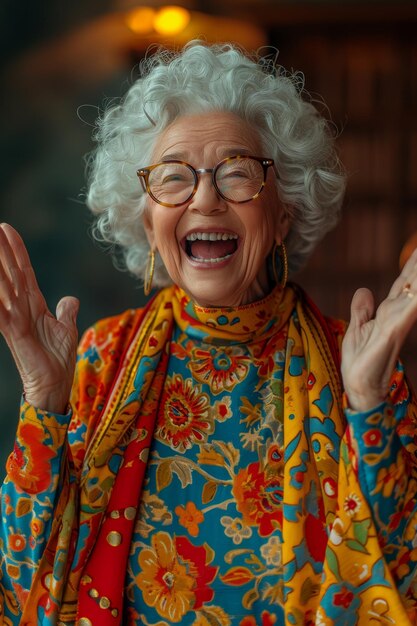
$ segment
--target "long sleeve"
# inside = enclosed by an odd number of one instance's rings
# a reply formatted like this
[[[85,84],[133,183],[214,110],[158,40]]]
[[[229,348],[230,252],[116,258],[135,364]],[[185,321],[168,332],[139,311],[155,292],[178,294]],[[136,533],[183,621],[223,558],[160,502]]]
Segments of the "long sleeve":
[[[417,569],[417,403],[405,380],[402,366],[399,364],[392,380],[391,390],[387,401],[367,413],[357,413],[346,409],[346,414],[350,428],[351,442],[359,479],[364,495],[368,500],[378,534],[378,540],[383,550],[384,557],[399,590],[408,603],[417,591],[417,587],[413,592],[412,585]]]
[[[64,510],[67,484],[78,482],[83,462],[86,444],[99,419],[128,336],[136,318],[137,311],[130,310],[119,316],[102,320],[85,332],[78,348],[77,363],[68,412],[65,416],[46,412],[22,402],[14,450],[7,461],[7,475],[1,490],[0,551],[0,616],[6,626],[13,626],[20,623],[21,614],[53,528],[57,523],[57,509]]]
[[[0,522],[1,576],[0,582],[1,588],[0,598],[5,603],[0,612],[5,624],[19,624],[20,612],[31,584],[36,567],[43,553],[51,528],[57,495],[59,491],[62,462],[65,456],[67,431],[71,416],[71,412],[63,416],[39,410],[22,401],[14,449],[7,462],[7,475],[1,491],[1,518]]]
[[[336,515],[330,525],[323,569],[320,605],[317,615],[318,620],[333,619],[334,623],[355,624],[353,616],[359,614],[368,622],[409,625],[417,623],[417,591],[415,585],[417,566],[417,444],[417,407],[416,400],[405,379],[402,365],[398,364],[394,372],[386,402],[366,413],[349,411],[346,395],[344,399],[347,427],[340,446]],[[345,329],[344,323],[327,319],[328,325],[340,349]]]

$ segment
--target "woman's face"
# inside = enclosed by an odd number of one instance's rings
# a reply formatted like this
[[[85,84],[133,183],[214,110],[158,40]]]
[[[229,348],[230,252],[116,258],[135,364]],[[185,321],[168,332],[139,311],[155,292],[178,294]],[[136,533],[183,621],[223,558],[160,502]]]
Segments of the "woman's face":
[[[243,204],[237,204],[225,200],[217,194],[211,180],[211,174],[200,174],[200,182],[196,193],[186,204],[172,208],[164,207],[149,198],[145,214],[145,227],[151,248],[159,253],[172,280],[200,305],[209,307],[226,306],[236,306],[259,300],[269,292],[266,259],[276,240],[283,240],[288,230],[287,219],[278,199],[273,168],[269,168],[265,187],[257,198]],[[212,112],[178,118],[159,137],[153,150],[152,163],[157,163],[170,158],[185,161],[196,169],[213,167],[225,157],[244,153],[254,156],[270,157],[263,153],[257,133],[241,118],[229,112]],[[216,241],[193,241],[197,233],[216,235]]]

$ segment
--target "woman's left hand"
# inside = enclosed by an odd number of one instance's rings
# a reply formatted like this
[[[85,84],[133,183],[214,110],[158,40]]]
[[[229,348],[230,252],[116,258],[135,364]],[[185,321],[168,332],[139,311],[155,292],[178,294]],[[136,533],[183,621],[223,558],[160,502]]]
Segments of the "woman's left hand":
[[[384,401],[389,390],[389,382],[402,345],[411,329],[417,321],[417,251],[416,249],[405,265],[401,273],[394,283],[387,297],[379,306],[374,315],[375,307],[373,293],[367,288],[358,289],[354,294],[351,305],[351,319],[342,346],[342,363],[341,367],[343,382],[350,408],[359,411],[365,411],[371,409]]]

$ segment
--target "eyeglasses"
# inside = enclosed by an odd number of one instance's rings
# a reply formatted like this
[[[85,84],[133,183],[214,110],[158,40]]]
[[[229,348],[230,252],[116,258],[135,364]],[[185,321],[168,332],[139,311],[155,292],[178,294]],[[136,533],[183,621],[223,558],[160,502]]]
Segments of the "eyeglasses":
[[[217,192],[224,200],[238,204],[248,202],[256,198],[261,192],[265,185],[268,168],[274,164],[273,159],[242,155],[237,155],[223,159],[213,168],[206,168],[196,169],[189,164],[179,160],[170,160],[139,169],[137,174],[141,181],[143,188],[151,197],[154,201],[166,207],[176,207],[186,203],[194,196],[197,190],[201,174],[212,173],[212,182]]]

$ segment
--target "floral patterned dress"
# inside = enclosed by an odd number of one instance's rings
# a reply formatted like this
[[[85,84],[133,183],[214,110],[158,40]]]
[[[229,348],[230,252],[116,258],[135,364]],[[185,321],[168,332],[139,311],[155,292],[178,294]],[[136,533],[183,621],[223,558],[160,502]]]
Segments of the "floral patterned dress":
[[[182,306],[174,308],[175,326],[166,380],[161,400],[135,534],[133,540],[126,584],[128,613],[131,624],[181,623],[185,626],[196,624],[197,613],[206,620],[219,618],[232,625],[283,622],[282,563],[281,559],[284,446],[283,437],[283,371],[285,359],[286,331],[278,326],[273,298],[259,304],[242,307],[231,315],[189,306],[189,302],[183,297]],[[211,333],[215,327],[218,335],[214,344]]]
[[[342,394],[331,382],[332,358],[322,354],[325,343],[313,341],[315,329],[297,300],[299,292],[288,288],[285,297],[277,289],[263,301],[235,309],[218,310],[195,307],[180,289],[175,288],[162,294],[161,315],[148,332],[146,351],[139,364],[125,348],[127,333],[137,315],[134,311],[102,322],[86,333],[80,345],[72,416],[53,415],[23,403],[15,449],[8,462],[8,475],[2,489],[0,537],[0,615],[6,626],[21,624],[90,626],[98,624],[213,626],[364,626],[369,623],[408,626],[416,603],[415,575],[417,558],[416,408],[400,366],[394,374],[388,401],[365,414],[338,409]],[[84,479],[81,470],[107,397],[113,397],[115,372],[125,358],[134,374],[115,424],[120,430],[126,415],[137,413],[139,391],[148,385],[141,411],[152,426],[130,426],[110,457],[95,455]],[[65,566],[60,560],[64,551],[71,553],[68,598],[77,598],[78,583],[99,617],[95,620],[79,613],[76,620],[54,611]],[[142,464],[145,469],[139,499],[124,508],[115,508],[109,496],[115,477],[120,476],[119,487]],[[121,600],[111,598],[113,581],[104,595],[95,580],[118,580],[117,552],[126,542],[121,526],[132,522]],[[80,522],[76,540],[71,520],[72,510],[57,516],[64,490],[78,489],[80,478]],[[94,571],[84,554],[88,541],[107,551]],[[326,325],[332,337],[340,341],[344,325],[328,319]],[[49,545],[54,531],[70,538],[69,544]],[[52,547],[55,552],[53,576],[37,564],[51,561]],[[62,469],[69,454],[71,473],[67,482]],[[167,360],[164,368],[155,370],[155,354]],[[39,580],[37,595],[30,595],[35,574]],[[104,495],[103,515],[96,513]],[[22,608],[29,617],[21,623]]]

